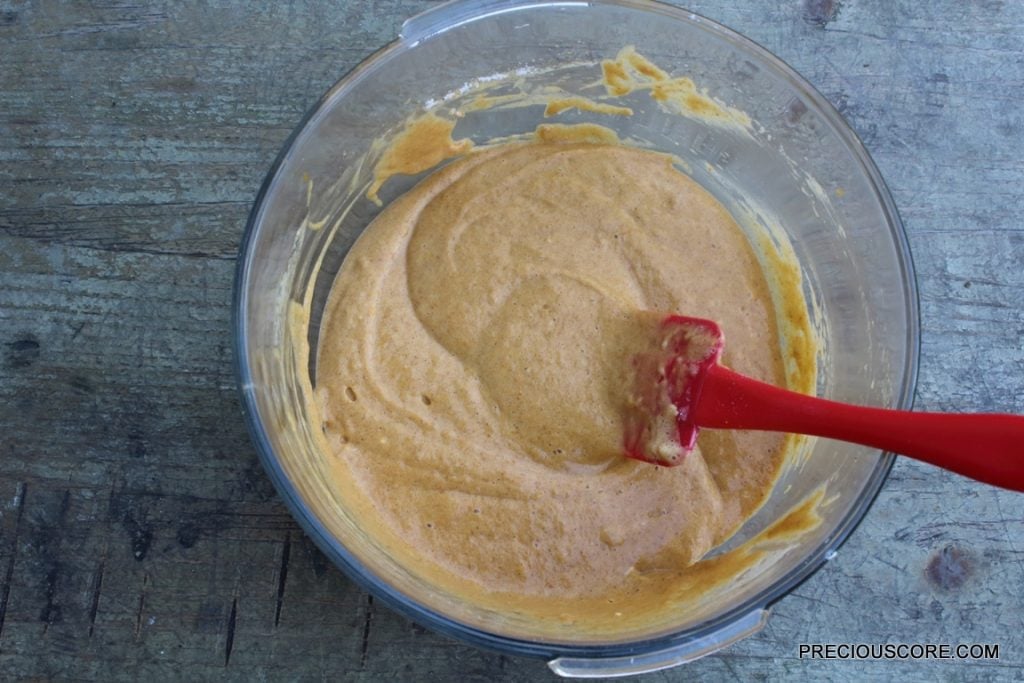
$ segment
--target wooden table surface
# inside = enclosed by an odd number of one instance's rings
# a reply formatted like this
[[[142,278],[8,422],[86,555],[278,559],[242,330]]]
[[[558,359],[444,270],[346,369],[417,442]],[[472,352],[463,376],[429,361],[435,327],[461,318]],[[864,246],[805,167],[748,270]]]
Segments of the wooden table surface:
[[[543,662],[478,651],[427,631],[381,607],[325,560],[294,523],[261,468],[244,426],[234,384],[229,323],[235,257],[248,212],[270,163],[306,109],[341,75],[397,34],[401,20],[434,4],[416,0],[256,3],[239,2],[70,3],[0,0],[0,678],[67,679],[532,680],[552,677]],[[918,409],[1024,412],[1024,188],[1024,4],[1015,0],[728,0],[694,0],[688,6],[755,39],[795,67],[847,116],[886,177],[909,233],[921,294],[923,334]],[[1024,497],[901,461],[862,525],[831,563],[777,605],[765,631],[716,655],[649,680],[781,679],[1022,680],[1024,657]],[[799,659],[798,643],[999,643],[998,661],[843,661]]]

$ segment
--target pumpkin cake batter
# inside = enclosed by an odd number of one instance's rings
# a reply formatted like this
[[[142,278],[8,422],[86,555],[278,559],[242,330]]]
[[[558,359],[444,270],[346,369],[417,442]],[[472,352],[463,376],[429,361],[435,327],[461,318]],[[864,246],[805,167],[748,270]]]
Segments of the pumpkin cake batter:
[[[509,144],[474,152],[436,172],[388,206],[354,244],[333,284],[320,335],[315,389],[340,497],[351,500],[362,525],[413,571],[482,606],[597,625],[622,616],[624,599],[639,610],[666,610],[666,597],[686,576],[686,568],[731,535],[769,494],[786,451],[787,437],[772,433],[704,431],[694,452],[675,468],[659,467],[623,457],[623,434],[631,356],[651,340],[642,311],[663,311],[718,320],[728,339],[722,362],[743,374],[778,384],[787,383],[776,313],[762,266],[735,220],[709,193],[674,167],[669,157],[620,145],[538,142]]]

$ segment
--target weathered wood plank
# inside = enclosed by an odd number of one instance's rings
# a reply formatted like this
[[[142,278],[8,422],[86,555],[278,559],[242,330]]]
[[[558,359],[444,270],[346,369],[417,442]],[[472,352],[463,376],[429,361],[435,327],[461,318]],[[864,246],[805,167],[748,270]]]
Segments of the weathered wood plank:
[[[268,166],[301,115],[336,78],[395,36],[402,20],[434,3],[423,1],[319,3],[81,4],[0,1],[0,677],[107,679],[170,678],[403,680],[433,678],[534,680],[548,676],[544,663],[483,652],[426,631],[373,602],[327,562],[290,518],[256,461],[234,394],[229,327],[233,261],[248,210]],[[1019,218],[1024,176],[1024,4],[996,0],[919,2],[696,0],[687,5],[752,37],[798,69],[842,111],[863,139],[887,179],[908,229],[919,277],[924,327],[919,408],[1024,411],[1024,231]],[[800,679],[1013,680],[1024,665],[1024,499],[911,463],[900,463],[864,523],[830,564],[777,605],[765,631],[717,655],[649,679]],[[847,662],[798,659],[798,642],[1000,642],[999,661]]]

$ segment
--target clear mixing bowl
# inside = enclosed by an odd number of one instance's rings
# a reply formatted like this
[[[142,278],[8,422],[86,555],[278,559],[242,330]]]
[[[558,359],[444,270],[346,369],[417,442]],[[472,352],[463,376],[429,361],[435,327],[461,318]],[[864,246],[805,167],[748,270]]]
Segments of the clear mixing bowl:
[[[553,85],[576,92],[592,86],[601,62],[629,44],[671,74],[689,76],[712,97],[751,116],[753,134],[740,136],[700,118],[667,114],[642,92],[623,100],[636,111],[630,118],[572,114],[569,121],[597,121],[651,147],[677,155],[689,172],[733,211],[757,206],[755,220],[783,227],[801,265],[813,320],[825,343],[819,356],[818,394],[837,400],[909,409],[916,375],[918,312],[914,277],[906,239],[888,190],[862,145],[832,106],[794,71],[759,46],[714,22],[669,6],[641,1],[516,3],[495,1],[446,3],[405,23],[398,38],[339,81],[307,115],[279,156],[260,191],[242,243],[235,288],[234,323],[240,390],[253,437],[271,479],[299,522],[327,556],[356,581],[399,612],[442,633],[507,653],[544,657],[562,675],[614,675],[653,670],[695,659],[761,629],[772,605],[831,558],[869,508],[892,464],[892,455],[828,440],[815,441],[808,456],[786,466],[769,500],[728,546],[750,539],[814,491],[827,487],[819,527],[778,545],[767,561],[712,592],[670,626],[595,640],[567,633],[561,638],[542,637],[433,588],[375,548],[328,487],[307,414],[304,391],[314,380],[317,333],[325,297],[346,251],[380,209],[364,197],[382,141],[401,129],[409,116],[446,102],[473,85],[516,73],[533,86]],[[481,141],[531,130],[540,118],[540,108],[526,107],[461,118],[454,135]],[[418,179],[399,176],[381,192],[385,203]]]

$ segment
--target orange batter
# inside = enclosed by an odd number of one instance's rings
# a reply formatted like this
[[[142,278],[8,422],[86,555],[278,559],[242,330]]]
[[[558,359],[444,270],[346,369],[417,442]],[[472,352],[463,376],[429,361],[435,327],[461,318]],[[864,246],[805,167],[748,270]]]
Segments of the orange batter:
[[[662,468],[623,457],[623,425],[630,355],[647,342],[650,331],[636,323],[639,310],[671,311],[718,321],[729,339],[722,362],[745,375],[780,384],[786,383],[777,319],[764,272],[744,233],[714,197],[674,167],[667,156],[618,145],[535,143],[511,144],[470,154],[438,171],[387,207],[353,246],[332,288],[320,334],[316,389],[333,464],[334,485],[352,504],[362,526],[413,572],[474,604],[600,627],[621,617],[622,601],[652,613],[671,609],[664,598],[687,579],[686,568],[734,532],[768,495],[783,458],[787,439],[775,433],[703,432],[694,452],[678,467]],[[785,295],[801,300],[797,281]]]

